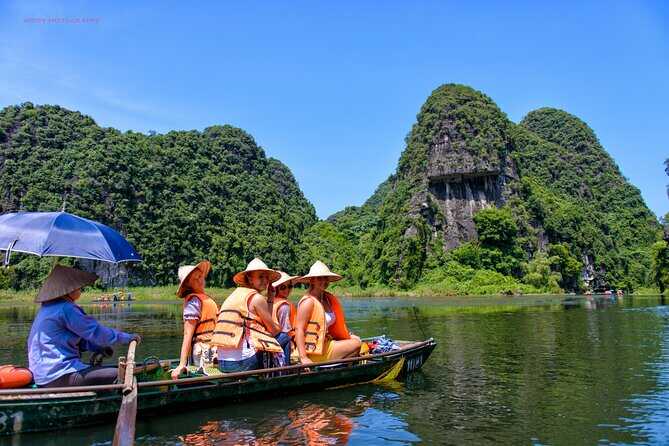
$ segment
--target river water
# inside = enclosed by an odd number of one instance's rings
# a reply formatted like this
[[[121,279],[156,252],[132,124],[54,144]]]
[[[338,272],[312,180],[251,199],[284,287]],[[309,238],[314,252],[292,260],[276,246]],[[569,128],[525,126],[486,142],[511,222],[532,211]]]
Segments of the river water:
[[[422,370],[406,382],[384,386],[366,385],[281,398],[160,416],[138,421],[137,445],[316,444],[363,444],[367,445],[426,444],[538,444],[565,445],[588,444],[669,444],[669,308],[661,297],[626,297],[620,300],[549,297],[533,298],[358,298],[344,300],[349,326],[360,336],[386,334],[396,339],[416,340],[433,337],[439,344]],[[181,337],[180,305],[176,304],[132,304],[109,306],[86,305],[84,309],[111,326],[143,334],[144,340],[138,351],[139,356],[177,357]],[[32,305],[0,306],[0,328],[4,338],[0,348],[0,363],[25,363],[24,343],[36,308]],[[113,425],[0,439],[0,443],[19,445],[68,445],[110,444]]]

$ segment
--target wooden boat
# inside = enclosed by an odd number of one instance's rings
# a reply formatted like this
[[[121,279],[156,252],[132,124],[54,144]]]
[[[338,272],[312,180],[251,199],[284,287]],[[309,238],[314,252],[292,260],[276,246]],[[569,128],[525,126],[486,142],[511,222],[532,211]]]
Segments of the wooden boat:
[[[177,381],[168,380],[144,381],[138,383],[138,413],[140,417],[182,410],[189,405],[200,407],[220,405],[241,400],[277,397],[284,394],[330,389],[341,386],[368,383],[385,376],[400,379],[421,368],[437,344],[432,338],[421,342],[398,341],[400,349],[389,352],[320,363],[307,367],[299,365],[211,376],[204,376],[181,379]],[[116,418],[122,401],[121,391],[125,384],[115,384],[104,386],[91,386],[56,388],[0,390],[0,435],[9,435],[34,431],[57,430],[73,427],[108,422]]]

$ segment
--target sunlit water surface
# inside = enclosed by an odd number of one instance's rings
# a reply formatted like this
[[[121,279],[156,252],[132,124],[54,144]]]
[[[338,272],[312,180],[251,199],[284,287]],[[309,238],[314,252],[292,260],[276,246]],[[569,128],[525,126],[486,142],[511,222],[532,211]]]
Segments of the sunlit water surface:
[[[669,444],[669,308],[660,297],[615,300],[554,297],[530,298],[360,298],[344,300],[350,327],[361,336],[386,334],[394,338],[416,340],[434,336],[438,346],[422,370],[407,382],[384,387],[369,385],[298,395],[287,398],[247,402],[212,409],[192,410],[140,420],[137,427],[138,445],[317,444],[546,444],[565,445],[588,444]],[[177,357],[182,332],[179,304],[132,304],[108,306],[85,305],[85,310],[111,326],[144,335],[138,356]],[[4,339],[0,346],[0,363],[26,363],[25,342],[35,310],[33,305],[0,306],[0,328]],[[46,434],[32,434],[0,439],[0,443],[19,445],[49,445],[110,444],[112,424]]]

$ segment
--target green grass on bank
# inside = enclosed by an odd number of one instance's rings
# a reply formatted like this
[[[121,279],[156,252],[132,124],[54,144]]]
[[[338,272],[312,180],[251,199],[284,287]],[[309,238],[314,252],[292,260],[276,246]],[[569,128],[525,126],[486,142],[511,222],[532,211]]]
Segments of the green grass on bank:
[[[338,295],[349,297],[446,297],[461,296],[474,297],[507,296],[511,294],[516,296],[527,295],[556,294],[550,293],[531,292],[531,290],[518,290],[512,293],[505,292],[501,293],[492,291],[475,293],[465,293],[452,289],[446,289],[439,287],[424,285],[411,290],[400,290],[384,287],[371,287],[367,288],[351,287],[332,287],[331,291]],[[133,296],[133,300],[140,302],[161,301],[179,301],[175,294],[177,286],[158,286],[154,287],[131,287],[127,289]],[[39,290],[0,290],[0,302],[32,302]],[[99,298],[104,294],[111,295],[115,290],[104,290],[87,288],[80,299],[81,303],[91,302]],[[206,292],[218,302],[222,302],[234,290],[230,288],[208,287]],[[654,288],[641,288],[632,293],[636,295],[659,295],[659,290]],[[305,293],[304,288],[295,288],[291,295],[291,299],[295,301]]]

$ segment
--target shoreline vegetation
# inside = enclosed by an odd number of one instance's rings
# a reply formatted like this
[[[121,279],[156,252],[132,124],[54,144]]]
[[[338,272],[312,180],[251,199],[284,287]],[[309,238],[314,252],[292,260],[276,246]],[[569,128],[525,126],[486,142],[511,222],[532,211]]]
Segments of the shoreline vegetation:
[[[358,287],[333,287],[331,291],[339,296],[357,298],[365,297],[372,298],[395,297],[418,298],[424,297],[463,298],[467,299],[505,297],[513,298],[539,296],[569,296],[574,294],[564,293],[541,292],[517,293],[505,293],[501,292],[481,294],[460,294],[425,286],[410,290],[399,290],[387,287],[375,287],[363,289]],[[133,302],[172,301],[176,303],[181,301],[175,294],[176,286],[157,286],[153,287],[130,287],[123,290],[132,294]],[[0,303],[31,303],[38,291],[36,288],[29,290],[0,290]],[[103,295],[111,295],[116,291],[112,289],[103,290],[89,288],[83,292],[79,302],[85,304],[94,302]],[[233,288],[208,287],[207,292],[213,299],[220,303],[232,293]],[[654,288],[640,288],[634,292],[632,296],[656,295],[660,294],[659,290]],[[290,295],[291,300],[297,301],[304,293],[304,289],[296,288]],[[123,303],[124,301],[109,301],[108,303]]]

